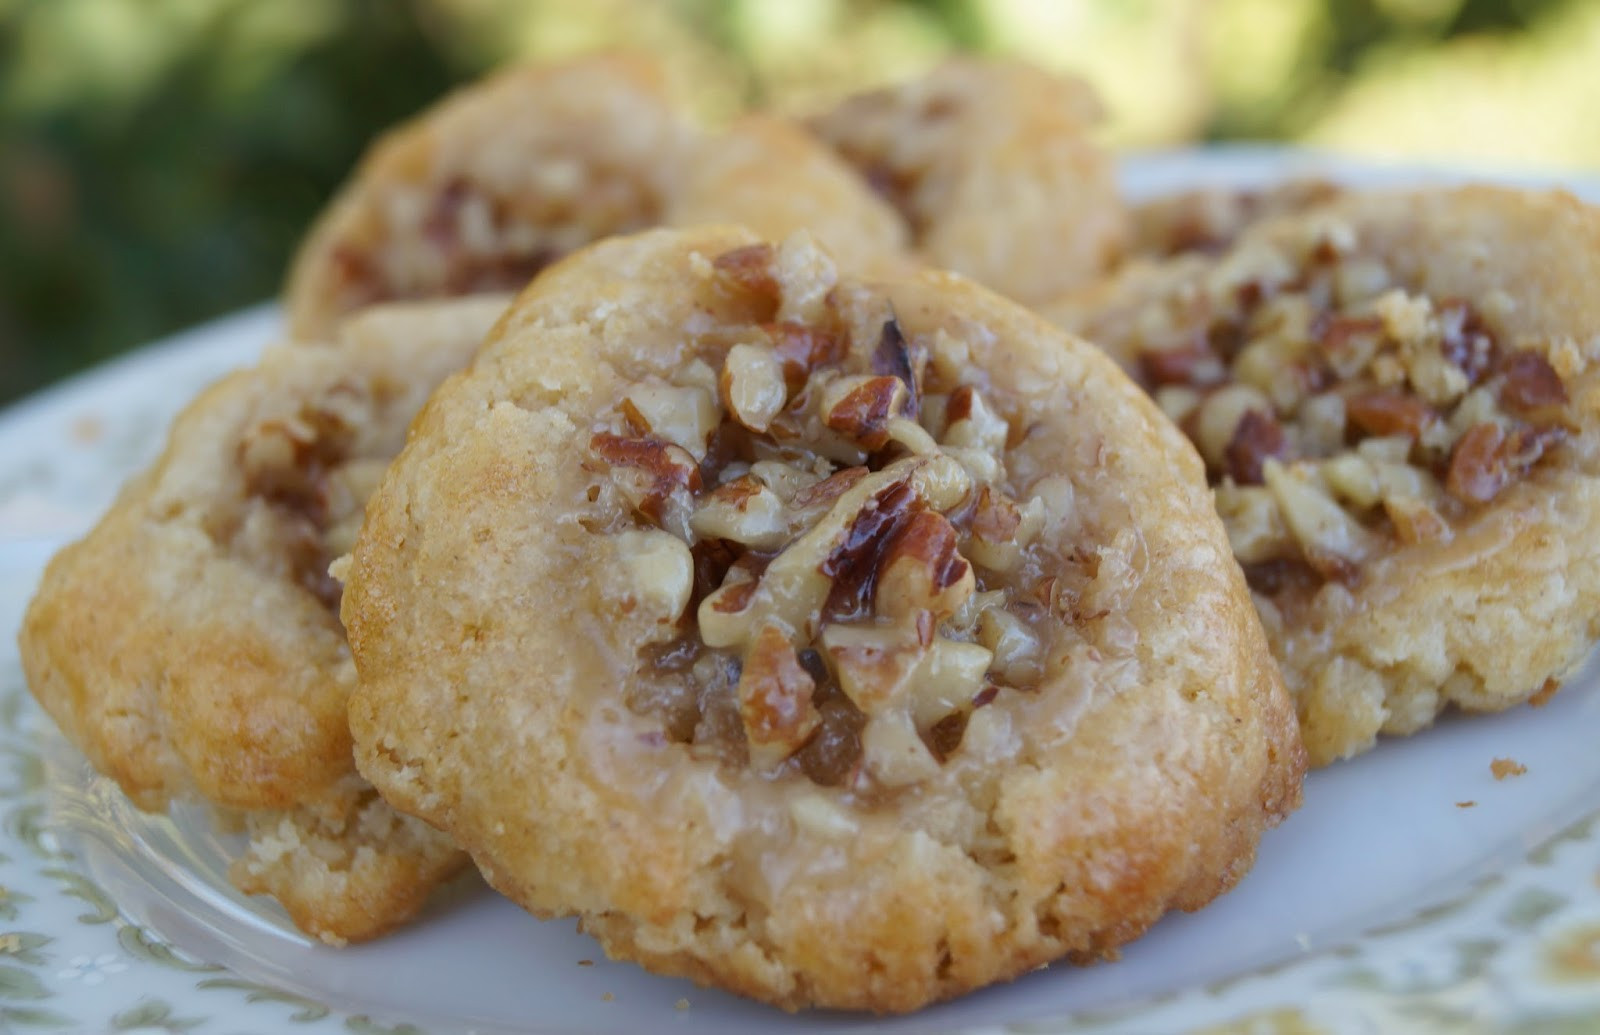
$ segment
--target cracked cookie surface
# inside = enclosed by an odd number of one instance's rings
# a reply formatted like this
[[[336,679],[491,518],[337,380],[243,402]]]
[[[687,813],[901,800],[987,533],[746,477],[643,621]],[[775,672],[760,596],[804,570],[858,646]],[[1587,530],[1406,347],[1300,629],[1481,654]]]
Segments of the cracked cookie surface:
[[[1371,748],[1380,733],[1406,735],[1431,724],[1442,708],[1497,712],[1554,687],[1577,666],[1600,631],[1600,301],[1589,287],[1600,273],[1600,213],[1568,196],[1489,188],[1356,194],[1252,228],[1214,259],[1194,255],[1135,268],[1052,309],[1058,321],[1100,343],[1143,382],[1205,455],[1219,508],[1296,701],[1311,760],[1321,765]]]
[[[774,246],[739,228],[704,228],[605,241],[555,266],[523,294],[469,371],[435,395],[378,492],[353,556],[343,607],[361,680],[350,710],[359,767],[394,805],[450,833],[496,887],[537,915],[575,915],[612,955],[778,1004],[902,1011],[1019,975],[1049,960],[1106,956],[1171,908],[1200,908],[1249,868],[1259,834],[1297,804],[1303,759],[1290,710],[1190,446],[1099,352],[959,276],[930,273],[887,283],[848,278],[803,234]]]
[[[506,303],[505,298],[378,307],[348,322],[336,343],[324,348],[276,347],[254,368],[231,375],[204,392],[176,419],[163,456],[128,485],[92,533],[53,558],[27,613],[19,640],[24,670],[35,697],[75,744],[143,809],[160,810],[174,800],[203,801],[241,818],[248,845],[230,873],[241,890],[275,896],[303,930],[332,943],[372,938],[411,917],[434,886],[466,862],[441,834],[388,808],[354,769],[345,708],[356,677],[338,611],[341,588],[327,568],[353,544],[367,496],[404,440],[407,424],[439,381],[466,362]]]

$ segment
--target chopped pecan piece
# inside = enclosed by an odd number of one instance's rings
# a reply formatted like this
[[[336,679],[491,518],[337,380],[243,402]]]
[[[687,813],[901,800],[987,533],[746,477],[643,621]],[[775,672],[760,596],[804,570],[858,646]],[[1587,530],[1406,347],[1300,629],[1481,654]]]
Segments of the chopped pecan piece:
[[[944,516],[929,510],[911,512],[898,526],[883,553],[874,596],[874,607],[880,615],[900,617],[919,611],[931,612],[937,619],[950,616],[972,592],[975,584],[971,566],[957,551],[957,531]]]
[[[870,472],[867,467],[851,467],[839,470],[820,482],[802,489],[795,493],[791,501],[793,506],[800,509],[829,504],[836,500]]]
[[[882,557],[896,529],[922,504],[909,484],[903,481],[894,483],[879,492],[855,516],[844,538],[818,567],[821,574],[833,580],[823,613],[833,620],[848,620],[865,616],[870,612]]]
[[[1547,407],[1564,405],[1570,400],[1564,382],[1543,355],[1528,348],[1510,354],[1501,365],[1504,380],[1500,389],[1499,400],[1505,405],[1513,409],[1526,412]]]
[[[914,418],[920,413],[920,381],[910,349],[896,319],[892,317],[884,323],[879,342],[871,357],[872,371],[878,375],[896,378],[902,382],[908,394],[904,414]]]
[[[1373,390],[1350,395],[1345,400],[1346,415],[1349,421],[1368,434],[1380,436],[1405,435],[1414,438],[1420,437],[1426,427],[1439,418],[1436,412],[1423,400],[1404,392],[1388,390]]]
[[[787,321],[764,326],[781,363],[788,390],[792,393],[803,387],[813,370],[821,366],[838,363],[844,356],[844,342],[839,336],[801,323]]]
[[[1282,458],[1287,452],[1287,440],[1282,426],[1272,415],[1257,409],[1250,409],[1243,414],[1225,451],[1227,473],[1240,485],[1258,485],[1262,483],[1263,464],[1269,458]]]
[[[1446,299],[1439,302],[1436,308],[1441,330],[1441,349],[1446,359],[1466,373],[1469,385],[1476,384],[1488,370],[1493,357],[1493,341],[1479,314],[1463,299]]]
[[[774,351],[765,345],[736,344],[727,353],[719,381],[719,388],[722,399],[729,412],[739,423],[756,432],[766,431],[771,422],[783,408],[787,400],[787,386],[782,363]]]
[[[759,629],[744,660],[737,688],[741,716],[745,729],[752,763],[763,769],[772,769],[801,748],[820,724],[820,717],[812,701],[815,684],[811,676],[800,663],[795,649],[780,631],[769,625]]]
[[[608,432],[599,432],[590,439],[590,449],[612,466],[612,476],[618,487],[640,514],[658,525],[686,520],[691,494],[702,486],[700,471],[693,457],[681,447],[653,436],[625,437]]]
[[[752,294],[776,300],[780,294],[780,286],[776,279],[773,268],[775,252],[771,244],[760,243],[737,248],[716,257],[713,261],[713,267],[722,278],[742,290]]]
[[[1322,313],[1313,321],[1310,331],[1312,339],[1329,351],[1338,351],[1346,346],[1350,339],[1359,336],[1378,336],[1383,334],[1385,326],[1382,318],[1376,315],[1362,316],[1350,316],[1326,313]]]
[[[827,427],[844,435],[869,452],[881,449],[889,440],[889,424],[891,419],[905,415],[910,404],[905,382],[894,376],[875,377],[843,378],[829,386],[823,401],[823,420]]]
[[[1446,489],[1450,494],[1467,503],[1486,503],[1493,499],[1509,482],[1511,474],[1505,462],[1505,434],[1497,423],[1490,421],[1474,425],[1463,434],[1453,449],[1446,480]]]
[[[1192,343],[1173,348],[1143,352],[1139,356],[1140,368],[1147,383],[1152,386],[1178,385],[1202,387],[1219,383],[1227,377],[1221,358],[1208,348],[1198,343]]]

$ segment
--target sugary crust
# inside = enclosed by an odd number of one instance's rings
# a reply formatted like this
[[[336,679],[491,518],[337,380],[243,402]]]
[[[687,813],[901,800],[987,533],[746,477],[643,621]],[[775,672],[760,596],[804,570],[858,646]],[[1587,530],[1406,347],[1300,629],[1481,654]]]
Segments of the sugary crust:
[[[348,832],[347,853],[276,850],[269,861],[256,837],[236,874],[247,890],[273,890],[303,929],[334,941],[367,938],[407,918],[431,886],[463,861],[436,834],[375,804],[357,789],[345,712],[355,673],[338,615],[297,576],[292,543],[276,538],[271,508],[248,486],[240,453],[255,429],[295,420],[309,401],[348,391],[371,402],[370,421],[352,430],[351,455],[381,460],[399,451],[410,418],[439,379],[463,364],[505,304],[504,298],[378,308],[349,323],[338,348],[273,348],[254,369],[232,374],[207,390],[177,418],[161,459],[127,486],[96,529],[53,559],[25,618],[19,640],[24,670],[36,698],[74,743],[143,809],[162,809],[173,799],[200,799],[225,808],[255,811],[252,832],[281,827],[280,839],[336,841]]]
[[[1016,62],[964,58],[947,61],[919,80],[850,98],[812,121],[812,127],[901,209],[919,252],[932,266],[959,271],[1021,302],[1047,300],[1100,274],[1117,259],[1125,243],[1127,219],[1115,185],[1112,159],[1091,138],[1100,107],[1086,84]]]
[[[764,115],[749,117],[716,134],[695,127],[671,99],[660,67],[636,56],[597,56],[554,65],[514,69],[465,88],[381,138],[309,234],[292,268],[284,299],[292,334],[315,341],[351,309],[389,297],[431,297],[520,288],[541,266],[594,239],[653,226],[736,220],[774,238],[807,228],[851,266],[873,267],[901,254],[905,233],[896,214],[852,174],[851,168],[801,128]]]
[[[1256,594],[1266,628],[1297,704],[1312,764],[1324,764],[1368,750],[1380,734],[1404,735],[1425,728],[1450,704],[1469,711],[1498,711],[1518,704],[1575,669],[1600,633],[1600,298],[1590,287],[1600,275],[1600,213],[1565,194],[1477,187],[1454,190],[1350,195],[1309,216],[1287,217],[1254,228],[1216,262],[1192,256],[1161,265],[1146,265],[1053,306],[1047,315],[1099,342],[1130,369],[1138,366],[1132,343],[1147,312],[1177,297],[1202,295],[1250,265],[1249,254],[1291,253],[1314,220],[1351,228],[1354,258],[1381,258],[1406,290],[1438,299],[1461,298],[1477,304],[1487,330],[1508,348],[1536,351],[1562,377],[1569,400],[1559,415],[1568,437],[1522,479],[1456,523],[1448,540],[1402,546],[1367,564],[1352,588],[1330,581],[1305,604]]]
[[[960,277],[931,273],[883,285],[844,280],[830,290],[845,303],[889,300],[908,339],[942,330],[971,344],[970,364],[1052,444],[1080,502],[1082,542],[1101,557],[1095,612],[1080,627],[1094,645],[1070,676],[983,708],[990,747],[891,804],[871,805],[837,789],[695,758],[621,703],[654,619],[634,606],[616,540],[583,527],[581,458],[594,420],[622,385],[677,369],[682,344],[762,319],[759,303],[721,286],[709,260],[757,239],[742,229],[706,228],[605,241],[555,266],[524,293],[469,372],[453,379],[431,400],[373,502],[351,566],[343,610],[361,678],[350,712],[359,766],[392,804],[452,834],[496,887],[539,916],[577,914],[610,954],[793,1009],[810,1004],[898,1012],[1020,974],[1048,960],[1106,956],[1170,908],[1198,909],[1248,869],[1259,833],[1297,805],[1303,760],[1291,713],[1218,522],[1209,517],[1198,458],[1177,432],[1100,354]],[[828,293],[830,265],[801,240],[783,247],[788,291],[811,299]]]

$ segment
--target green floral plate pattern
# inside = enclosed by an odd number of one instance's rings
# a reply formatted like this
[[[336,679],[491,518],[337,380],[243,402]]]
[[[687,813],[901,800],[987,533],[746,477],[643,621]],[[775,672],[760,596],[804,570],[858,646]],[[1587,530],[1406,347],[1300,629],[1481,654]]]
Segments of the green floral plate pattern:
[[[416,961],[478,951],[512,956],[546,927],[469,892],[472,918],[423,924],[395,949],[362,949],[345,958],[278,931],[274,911],[244,902],[220,887],[215,846],[163,846],[133,830],[140,823],[106,781],[94,779],[28,697],[9,636],[0,645],[0,1031],[262,1033],[438,1033],[609,1030],[829,1030],[1296,1035],[1393,1032],[1540,1035],[1600,1034],[1600,762],[1589,757],[1600,714],[1600,676],[1591,668],[1544,708],[1444,727],[1311,778],[1306,808],[1265,843],[1260,864],[1240,889],[1200,914],[1166,921],[1120,963],[1087,970],[1057,969],[908,1020],[779,1015],[609,963],[570,930],[527,969],[555,971],[555,989],[467,1011],[417,1008]],[[87,527],[125,477],[154,454],[170,415],[199,387],[249,358],[273,332],[276,316],[265,308],[225,320],[145,350],[0,414],[0,620],[14,630],[41,566],[57,543]],[[1130,193],[1147,194],[1195,182],[1250,183],[1308,169],[1366,182],[1440,175],[1359,168],[1304,155],[1232,151],[1138,159],[1124,169]],[[137,895],[108,857],[160,855],[161,891]],[[1501,782],[1488,775],[1488,762],[1503,751],[1527,764],[1528,774]],[[339,960],[400,962],[393,986]]]

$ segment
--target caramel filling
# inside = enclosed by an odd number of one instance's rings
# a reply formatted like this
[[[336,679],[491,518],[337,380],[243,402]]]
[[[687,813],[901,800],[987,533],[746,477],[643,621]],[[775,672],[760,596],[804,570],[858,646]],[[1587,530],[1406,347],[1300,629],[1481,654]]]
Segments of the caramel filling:
[[[661,639],[644,647],[627,696],[633,711],[660,721],[664,737],[724,763],[856,790],[891,789],[923,780],[960,752],[969,716],[1005,693],[1031,691],[1042,683],[1061,623],[1057,572],[1066,565],[1040,531],[1052,518],[1049,484],[1021,493],[1006,471],[1007,445],[1015,430],[978,385],[947,383],[928,364],[928,344],[907,338],[887,306],[876,342],[855,342],[829,301],[818,319],[750,325],[729,345],[705,348],[667,380],[632,384],[590,433],[588,499],[598,514],[592,528],[615,537],[640,586],[636,598],[672,617]],[[731,290],[778,300],[772,250],[760,245],[719,256],[714,274]]]
[[[1399,546],[1451,539],[1455,525],[1521,479],[1563,442],[1567,387],[1542,352],[1497,341],[1479,308],[1466,300],[1410,292],[1382,261],[1358,256],[1350,229],[1333,223],[1316,229],[1296,262],[1276,251],[1236,249],[1201,290],[1177,297],[1166,312],[1150,314],[1137,328],[1140,371],[1162,407],[1195,442],[1206,462],[1235,554],[1258,592],[1276,596],[1293,589],[1310,593],[1328,579],[1357,583],[1363,564]],[[1479,305],[1508,305],[1505,296],[1489,295]]]

